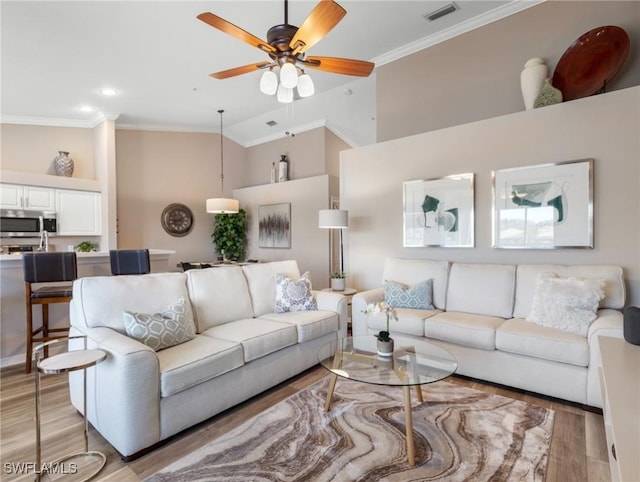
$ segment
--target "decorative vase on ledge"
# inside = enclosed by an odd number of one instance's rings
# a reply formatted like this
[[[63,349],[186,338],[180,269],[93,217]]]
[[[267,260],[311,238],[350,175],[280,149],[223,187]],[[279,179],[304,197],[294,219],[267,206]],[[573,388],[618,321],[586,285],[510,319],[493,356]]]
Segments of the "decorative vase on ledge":
[[[73,160],[69,156],[69,152],[63,151],[58,151],[58,156],[55,157],[54,162],[54,168],[56,175],[61,176],[71,177],[73,173],[74,169],[74,164]]]
[[[521,73],[521,88],[525,109],[528,110],[534,108],[534,103],[540,92],[548,73],[548,69],[542,58],[536,57],[530,59],[525,63],[523,71]]]

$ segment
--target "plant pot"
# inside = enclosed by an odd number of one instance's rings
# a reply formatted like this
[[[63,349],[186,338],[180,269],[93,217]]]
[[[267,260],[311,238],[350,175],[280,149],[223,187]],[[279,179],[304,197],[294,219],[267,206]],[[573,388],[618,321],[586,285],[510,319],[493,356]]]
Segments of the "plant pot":
[[[378,339],[377,342],[377,355],[384,357],[390,357],[393,355],[394,347],[394,342],[393,338],[388,341],[382,341]]]
[[[344,291],[346,287],[346,280],[343,278],[331,278],[331,289],[335,291]]]

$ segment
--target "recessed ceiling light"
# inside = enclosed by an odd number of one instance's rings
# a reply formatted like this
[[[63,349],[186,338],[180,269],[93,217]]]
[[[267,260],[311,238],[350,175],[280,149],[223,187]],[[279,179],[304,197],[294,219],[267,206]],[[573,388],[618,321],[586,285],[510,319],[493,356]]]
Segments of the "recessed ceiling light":
[[[104,88],[100,90],[100,93],[105,96],[113,96],[118,94],[118,92],[116,89],[110,88]]]
[[[95,109],[91,106],[87,105],[83,105],[79,107],[79,110],[82,112],[87,112],[87,113],[95,111],[93,110]]]

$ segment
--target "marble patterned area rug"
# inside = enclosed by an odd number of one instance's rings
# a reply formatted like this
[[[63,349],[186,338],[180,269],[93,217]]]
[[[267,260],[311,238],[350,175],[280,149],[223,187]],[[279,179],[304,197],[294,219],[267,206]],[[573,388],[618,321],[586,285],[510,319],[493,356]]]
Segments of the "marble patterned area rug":
[[[526,403],[445,382],[422,386],[425,403],[419,403],[412,389],[414,434],[416,449],[416,466],[407,465],[402,388],[367,384],[339,379],[329,413],[323,409],[328,383],[328,377],[279,403],[145,480],[149,482],[175,481],[314,481],[544,481],[554,420],[554,411]]]

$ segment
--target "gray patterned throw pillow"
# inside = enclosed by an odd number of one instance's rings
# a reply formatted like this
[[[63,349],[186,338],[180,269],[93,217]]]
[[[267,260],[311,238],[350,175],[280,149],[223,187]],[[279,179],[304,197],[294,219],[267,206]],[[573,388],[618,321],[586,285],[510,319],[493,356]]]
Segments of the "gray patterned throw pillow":
[[[384,298],[388,305],[394,308],[407,308],[433,310],[432,297],[432,279],[428,279],[410,287],[402,283],[386,280],[384,286]]]
[[[180,298],[175,304],[169,306],[167,310],[161,313],[149,314],[124,311],[124,322],[127,335],[157,351],[186,342],[194,338],[196,334],[194,321],[187,316],[186,302],[184,298]]]
[[[276,293],[275,312],[280,313],[298,311],[306,311],[317,310],[317,304],[312,294],[312,287],[309,272],[305,272],[299,280],[291,280],[287,275],[280,273],[276,273]]]

